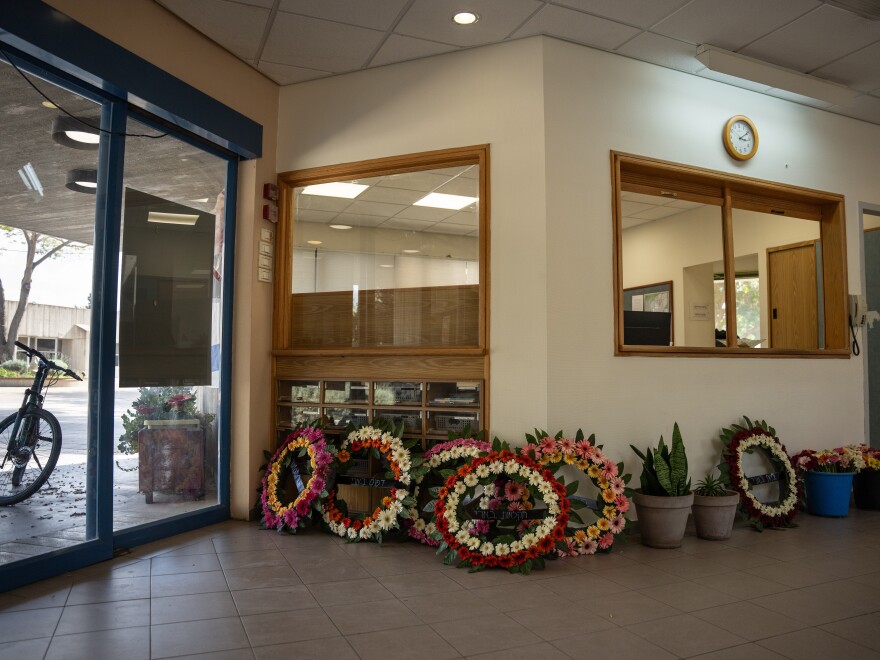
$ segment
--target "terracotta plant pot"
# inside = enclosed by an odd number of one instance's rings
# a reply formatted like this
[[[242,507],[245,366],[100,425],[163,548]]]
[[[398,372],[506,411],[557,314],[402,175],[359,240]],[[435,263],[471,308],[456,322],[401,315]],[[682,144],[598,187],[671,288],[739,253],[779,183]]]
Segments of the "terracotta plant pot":
[[[683,496],[660,496],[646,495],[638,488],[633,497],[636,508],[642,543],[647,546],[656,548],[669,549],[680,547],[682,542],[691,506],[694,500],[693,492]]]
[[[692,508],[697,537],[708,540],[721,540],[730,538],[740,498],[739,493],[732,491],[726,491],[727,494],[719,496],[707,496],[695,495]]]

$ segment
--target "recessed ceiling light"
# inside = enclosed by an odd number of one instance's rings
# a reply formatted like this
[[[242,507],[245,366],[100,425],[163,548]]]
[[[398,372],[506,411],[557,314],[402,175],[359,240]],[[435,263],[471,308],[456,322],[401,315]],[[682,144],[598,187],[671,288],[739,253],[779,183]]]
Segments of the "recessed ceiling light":
[[[418,253],[421,251],[417,249],[405,249],[401,252],[408,254],[413,254]]]
[[[148,222],[166,224],[172,224],[190,226],[195,225],[199,218],[198,214],[184,214],[161,212],[150,211],[147,218]]]
[[[479,21],[479,15],[475,13],[471,12],[458,12],[452,16],[452,21],[459,25],[471,25]]]
[[[366,186],[368,185],[339,182],[330,182],[332,183],[319,184],[307,186],[302,190],[302,194],[313,195],[351,199],[355,198],[370,186]]]
[[[97,171],[93,169],[72,169],[67,174],[65,187],[73,191],[91,194],[96,194],[97,182]]]
[[[392,264],[380,264],[380,267],[385,268],[392,268],[395,266]]]
[[[206,197],[202,198],[189,200],[190,202],[197,203],[207,203],[210,199]]]
[[[478,201],[478,197],[473,197],[440,193],[431,193],[414,203],[415,206],[423,206],[453,210],[459,210]]]
[[[57,109],[58,106],[53,103],[50,101],[43,101],[41,104],[43,107],[51,109]]]
[[[310,240],[306,242],[310,245],[318,245],[322,244],[322,241],[318,240]]]
[[[53,121],[51,133],[54,141],[68,147],[81,150],[97,150],[101,139],[98,126],[99,120],[86,118],[77,118],[65,116],[58,116]]]
[[[333,229],[340,230],[347,230],[352,228],[352,226],[343,224],[332,224],[328,226]]]

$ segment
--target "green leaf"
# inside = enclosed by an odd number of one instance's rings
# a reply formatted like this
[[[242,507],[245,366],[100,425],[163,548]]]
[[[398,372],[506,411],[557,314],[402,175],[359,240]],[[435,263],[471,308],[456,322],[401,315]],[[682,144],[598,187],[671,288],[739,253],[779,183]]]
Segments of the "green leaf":
[[[449,478],[451,476],[457,474],[457,470],[447,468],[439,470],[439,474],[444,480]]]
[[[674,490],[669,494],[676,495],[685,495],[690,489],[690,481],[688,477],[688,463],[685,449],[677,421],[674,425],[672,441],[672,450],[670,458],[671,480]]]
[[[435,509],[435,506],[436,500],[431,500],[431,501],[427,503],[423,509],[423,512],[428,513],[433,513]]]
[[[566,497],[570,496],[576,493],[578,489],[579,483],[578,481],[574,481],[566,486]]]
[[[492,443],[492,451],[495,452],[501,451],[501,442],[498,437],[494,437]]]
[[[448,545],[445,541],[440,544],[440,545],[436,551],[435,554],[439,556],[439,555],[444,552],[448,549]]]
[[[472,565],[470,561],[466,559],[460,561],[457,567],[460,568],[464,568],[471,567]]]

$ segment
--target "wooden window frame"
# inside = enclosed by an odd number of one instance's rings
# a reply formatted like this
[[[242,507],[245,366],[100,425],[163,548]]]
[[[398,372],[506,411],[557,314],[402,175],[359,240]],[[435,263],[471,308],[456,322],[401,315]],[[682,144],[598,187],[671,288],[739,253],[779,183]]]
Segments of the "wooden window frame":
[[[488,355],[489,311],[489,144],[472,146],[360,161],[324,167],[319,167],[281,173],[278,177],[279,195],[279,216],[276,245],[276,271],[274,289],[273,354],[277,356],[334,355],[364,356],[379,355],[419,356],[432,355],[463,356],[484,356]],[[476,164],[480,167],[479,190],[479,299],[477,344],[473,346],[336,347],[296,347],[288,345],[291,328],[291,312],[289,300],[292,269],[294,219],[294,189],[303,186],[346,179],[371,177],[459,166]]]
[[[759,358],[850,358],[850,340],[847,323],[848,301],[846,234],[843,195],[835,194],[618,152],[611,150],[612,206],[613,228],[614,329],[616,356],[736,357]],[[823,274],[825,348],[812,350],[774,348],[754,349],[736,347],[636,346],[624,344],[622,261],[622,224],[621,195],[623,191],[636,192],[712,205],[721,207],[726,308],[735,311],[735,278],[733,236],[733,208],[820,222]],[[736,337],[736,313],[727,313],[727,337]]]

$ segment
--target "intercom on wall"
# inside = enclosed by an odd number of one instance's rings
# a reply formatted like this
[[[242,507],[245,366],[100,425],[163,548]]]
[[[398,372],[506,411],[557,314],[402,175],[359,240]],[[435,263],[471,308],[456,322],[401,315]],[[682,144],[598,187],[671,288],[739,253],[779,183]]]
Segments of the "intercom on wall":
[[[853,327],[860,327],[866,325],[868,311],[867,307],[866,296],[859,294],[851,294],[849,297],[849,309],[850,325]]]

